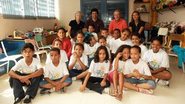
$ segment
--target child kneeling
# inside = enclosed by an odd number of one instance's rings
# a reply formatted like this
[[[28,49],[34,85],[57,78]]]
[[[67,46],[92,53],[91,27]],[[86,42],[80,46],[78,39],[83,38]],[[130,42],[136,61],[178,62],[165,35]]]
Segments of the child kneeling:
[[[56,48],[52,48],[50,52],[50,56],[52,61],[45,66],[44,71],[44,80],[40,83],[40,87],[42,88],[40,92],[40,94],[51,93],[49,92],[56,91],[63,91],[63,88],[71,84],[72,82],[71,78],[67,77],[69,76],[69,73],[66,65],[65,62],[61,61],[60,58],[60,49]]]

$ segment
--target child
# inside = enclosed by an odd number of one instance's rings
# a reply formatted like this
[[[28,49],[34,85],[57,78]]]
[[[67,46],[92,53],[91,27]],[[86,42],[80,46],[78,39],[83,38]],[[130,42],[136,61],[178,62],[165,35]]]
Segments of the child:
[[[105,37],[106,38],[107,46],[110,47],[110,43],[112,38],[112,36],[110,36],[107,28],[102,28],[100,32],[100,35]]]
[[[167,70],[169,67],[169,59],[168,55],[165,51],[161,49],[162,47],[162,39],[161,41],[160,37],[157,37],[152,40],[152,46],[151,44],[152,49],[151,49],[146,52],[145,53],[143,57],[143,61],[144,59],[148,64],[151,70],[152,75],[156,81],[159,83],[157,84],[164,85],[169,85],[169,80],[170,80],[172,76],[169,70]]]
[[[68,78],[69,74],[67,67],[64,61],[61,61],[60,49],[56,48],[52,48],[50,51],[51,62],[47,64],[46,65],[44,69],[44,80],[40,83],[40,87],[44,89],[41,89],[40,94],[44,94],[48,92],[49,90],[50,92],[52,88],[53,89],[56,91],[60,91],[63,88],[67,86],[72,82],[70,78]]]
[[[88,50],[90,50],[88,44],[84,43],[84,36],[83,32],[77,32],[77,38],[76,43],[79,43],[83,45],[84,47],[83,53],[86,55],[88,55],[92,53]],[[74,51],[74,46],[76,45],[73,45],[73,47],[72,54]]]
[[[53,47],[61,49],[60,50],[61,61],[65,62],[66,64],[68,62],[68,58],[66,52],[60,48],[60,47],[62,43],[59,39],[55,39],[53,42],[52,47],[55,48]],[[46,63],[47,63],[51,62],[51,58],[49,53],[47,56]]]
[[[109,87],[110,84],[109,83],[107,80],[107,74],[110,68],[110,64],[107,50],[105,46],[100,46],[97,50],[95,54],[94,60],[91,63],[90,67],[88,71],[88,73],[85,78],[82,85],[81,84],[80,91],[84,91],[86,86],[88,89],[89,87],[89,89],[97,92],[101,94],[104,89],[104,88]]]
[[[69,70],[70,75],[71,79],[73,77],[77,77],[76,79],[79,79],[81,78],[78,78],[78,74],[80,77],[80,74],[86,70],[88,65],[88,59],[86,55],[84,53],[83,55],[84,48],[83,44],[79,43],[76,43],[74,47],[74,51],[70,59],[68,68]]]
[[[146,62],[145,62],[140,59],[141,51],[140,47],[138,46],[132,46],[130,50],[130,55],[131,59],[127,60],[125,64],[125,70],[124,72],[126,80],[124,84],[125,87],[136,91],[139,92],[149,94],[153,94],[153,89],[155,89],[156,85],[154,81],[150,79],[152,79],[152,78],[150,70]]]
[[[95,31],[95,26],[92,24],[91,23],[88,27],[88,33],[93,35],[95,37],[96,41],[98,41],[98,37],[97,33],[93,32]]]
[[[19,104],[24,97],[24,103],[30,103],[32,98],[33,99],[36,96],[39,85],[39,83],[42,77],[41,76],[43,73],[43,69],[41,68],[39,60],[35,58],[33,58],[34,52],[34,46],[30,43],[26,43],[22,49],[22,54],[24,58],[18,61],[15,66],[11,69],[9,73],[10,79],[10,84],[13,89],[14,99],[14,104]],[[26,86],[28,87],[25,93],[22,86]]]
[[[59,40],[62,41],[61,46],[60,48],[65,51],[68,57],[69,58],[70,58],[72,49],[72,45],[70,39],[66,37],[66,30],[63,28],[59,28],[58,32],[57,33]]]
[[[92,35],[90,35],[89,40],[89,49],[91,50],[88,50],[92,52],[90,52],[91,54],[89,56],[88,61],[88,65],[89,67],[90,63],[94,58],[94,53],[96,52],[97,48],[98,47],[96,47],[98,43],[97,42],[94,36]]]
[[[113,83],[114,93],[114,94],[118,100],[121,100],[122,99],[123,83],[123,79],[124,81],[123,76],[124,78],[123,72],[123,68],[125,63],[128,58],[129,60],[130,50],[130,46],[126,45],[123,45],[119,47],[115,55],[116,56],[113,62],[113,69],[114,70],[110,71],[109,76],[110,83],[111,82]],[[119,86],[117,89],[117,84],[119,84]],[[118,89],[119,87],[119,91]]]
[[[131,38],[133,45],[136,45],[140,47],[141,49],[141,58],[142,58],[144,54],[148,49],[147,50],[146,46],[144,46],[141,42],[141,36],[139,34],[135,33],[133,34],[132,34]]]
[[[130,34],[131,33],[129,29],[123,29],[122,34],[121,32],[121,37],[120,38],[115,40],[113,44],[112,53],[115,54],[116,50],[122,45],[128,45],[132,46],[132,43],[130,39],[129,40]]]

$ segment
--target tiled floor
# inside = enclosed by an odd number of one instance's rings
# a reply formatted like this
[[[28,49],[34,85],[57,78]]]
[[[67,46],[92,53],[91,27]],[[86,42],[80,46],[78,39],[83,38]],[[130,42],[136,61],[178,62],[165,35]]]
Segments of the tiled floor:
[[[116,100],[115,98],[110,96],[106,94],[101,95],[91,91],[87,90],[83,93],[79,92],[78,90],[81,83],[78,81],[74,82],[71,86],[67,88],[67,92],[65,93],[53,93],[49,95],[42,95],[38,94],[36,98],[32,100],[32,104],[185,104],[185,75],[181,70],[176,67],[177,62],[177,58],[170,58],[170,63],[171,67],[170,70],[173,74],[173,78],[172,78],[170,87],[165,87],[157,86],[154,95],[148,95],[139,93],[132,91],[125,91],[124,94],[124,98],[121,102]],[[5,75],[1,77],[0,78],[0,104],[12,104],[13,102],[13,95],[8,83],[8,77],[9,76]]]

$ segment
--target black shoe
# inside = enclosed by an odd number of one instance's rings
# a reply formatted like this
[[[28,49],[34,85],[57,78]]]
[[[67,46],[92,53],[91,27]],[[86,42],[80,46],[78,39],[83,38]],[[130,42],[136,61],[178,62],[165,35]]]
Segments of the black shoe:
[[[24,103],[30,103],[31,101],[31,97],[28,95],[26,95],[24,101]]]
[[[22,99],[20,98],[15,98],[14,104],[16,104],[20,103]]]
[[[46,88],[43,88],[40,90],[40,94],[50,94],[51,92],[50,93],[50,89]]]

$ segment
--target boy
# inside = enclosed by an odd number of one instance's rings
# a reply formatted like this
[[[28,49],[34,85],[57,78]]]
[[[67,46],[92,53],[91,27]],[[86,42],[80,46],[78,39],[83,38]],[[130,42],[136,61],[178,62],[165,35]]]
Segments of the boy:
[[[102,36],[106,38],[107,43],[108,47],[110,47],[110,43],[112,39],[112,36],[110,36],[107,28],[102,28],[101,30],[101,34],[100,32],[101,36]]]
[[[125,64],[125,73],[124,71],[126,82],[124,84],[125,87],[136,91],[139,92],[149,94],[153,94],[153,89],[155,89],[156,85],[154,81],[150,79],[152,79],[152,78],[150,70],[146,62],[145,62],[140,59],[141,54],[141,50],[139,46],[135,46],[131,47],[130,51],[130,55],[131,59],[127,60]]]
[[[169,80],[170,80],[172,76],[170,72],[170,71],[166,70],[169,68],[169,59],[168,55],[165,51],[161,49],[162,47],[162,40],[158,37],[157,37],[152,40],[152,44],[151,47],[153,48],[145,52],[144,57],[143,55],[143,60],[147,62],[149,66],[153,77],[156,81],[157,82],[159,83],[157,84],[164,85],[169,85]]]
[[[41,75],[43,74],[43,70],[40,66],[39,64],[40,64],[39,60],[35,58],[33,58],[34,52],[34,46],[30,43],[26,43],[23,48],[22,50],[22,54],[24,58],[18,61],[18,63],[11,69],[9,73],[10,79],[10,84],[13,89],[14,98],[15,98],[14,104],[20,103],[23,98],[24,98],[24,103],[30,103],[32,98],[33,99],[36,96],[39,85],[39,83],[41,79]],[[25,93],[24,91],[23,86],[27,86],[28,87]]]
[[[70,78],[68,78],[69,74],[67,67],[65,63],[66,62],[61,61],[60,56],[60,49],[56,48],[52,48],[50,51],[50,56],[52,61],[45,66],[44,71],[44,80],[40,83],[40,87],[43,88],[40,92],[42,94],[44,94],[54,89],[55,91],[59,91],[61,90],[65,87],[71,84],[71,82],[72,82]]]

